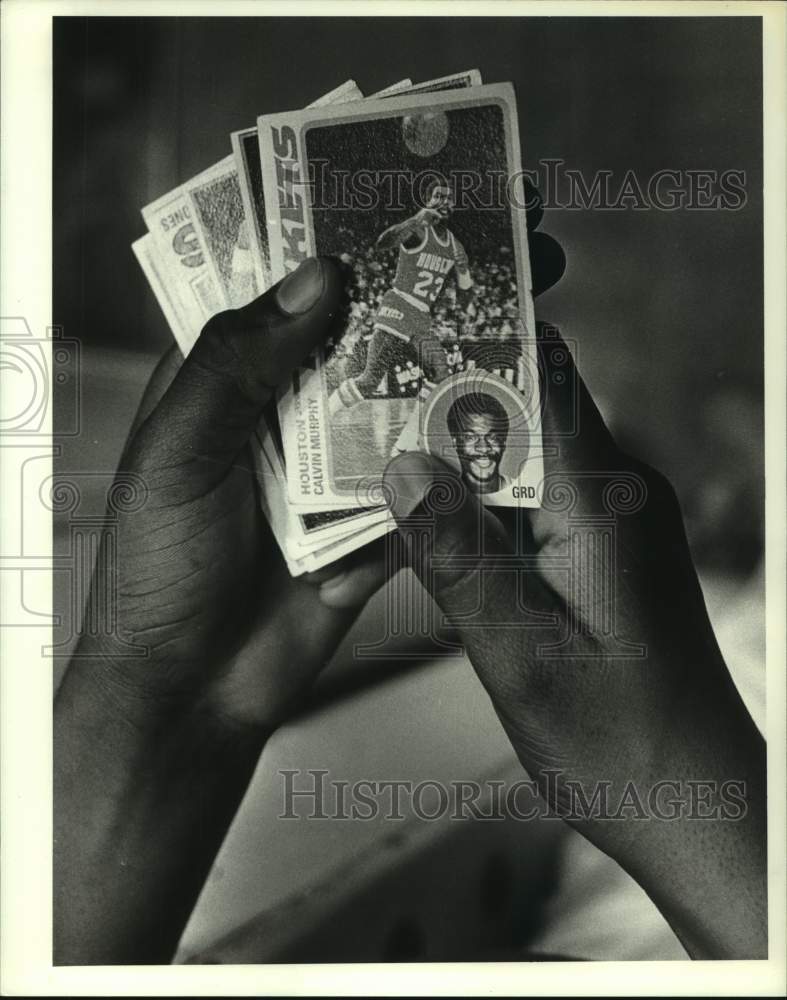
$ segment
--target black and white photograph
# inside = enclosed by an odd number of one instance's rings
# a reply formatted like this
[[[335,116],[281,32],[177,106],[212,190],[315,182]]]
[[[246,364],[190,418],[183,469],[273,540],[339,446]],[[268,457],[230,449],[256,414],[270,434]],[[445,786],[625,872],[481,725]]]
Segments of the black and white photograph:
[[[532,430],[522,403],[522,395],[505,380],[489,372],[478,369],[449,377],[431,394],[421,421],[421,449],[443,460],[460,472],[464,486],[487,502],[505,498],[510,487],[516,494],[531,489],[535,496],[535,488],[518,484],[531,450]]]
[[[2,5],[0,416],[2,491],[2,898],[0,990],[7,995],[481,995],[782,996],[787,988],[785,851],[786,650],[785,17],[784,3],[337,3],[8,1]]]

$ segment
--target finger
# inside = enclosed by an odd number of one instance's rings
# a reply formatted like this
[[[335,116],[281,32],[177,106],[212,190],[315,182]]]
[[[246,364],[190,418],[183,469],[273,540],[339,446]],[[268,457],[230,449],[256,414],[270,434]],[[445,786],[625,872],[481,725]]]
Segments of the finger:
[[[599,583],[612,568],[617,581],[615,593],[620,602],[631,587],[637,561],[625,546],[626,531],[640,523],[633,515],[653,498],[647,481],[629,457],[620,451],[577,367],[571,350],[555,327],[540,323],[537,334],[543,410],[544,473],[540,507],[526,512],[535,550],[545,553],[540,569],[546,583],[567,598],[570,594],[571,613],[588,622],[606,613],[602,602],[608,599]],[[604,522],[614,534],[612,557],[598,543],[599,529]],[[559,564],[558,553],[571,565],[569,578]],[[614,512],[615,496],[621,497],[620,518]]]
[[[385,583],[391,569],[386,558],[387,538],[380,538],[346,557],[318,571],[305,575],[304,581],[317,586],[321,602],[326,606],[338,609],[361,607]]]
[[[547,234],[538,232],[528,234],[528,244],[531,274],[532,296],[537,297],[557,283],[565,272],[566,264],[566,258],[562,247],[556,240]],[[528,226],[530,220],[528,215]]]
[[[408,564],[457,630],[476,671],[501,712],[508,696],[519,699],[525,691],[527,678],[539,667],[539,645],[554,640],[565,626],[565,603],[549,588],[525,553],[525,540],[508,534],[499,520],[464,485],[459,475],[433,456],[410,451],[394,459],[386,469],[384,480],[390,505],[402,539]],[[519,527],[527,526],[523,518],[518,520]]]
[[[578,370],[572,352],[557,328],[547,323],[538,323],[536,333],[542,405],[542,428],[548,468],[581,468],[586,471],[598,467],[606,467],[616,452],[615,441]]]
[[[140,429],[132,445],[133,459],[147,467],[189,464],[191,485],[206,489],[221,479],[246,445],[276,387],[288,379],[293,369],[328,335],[341,307],[343,281],[339,264],[328,258],[311,258],[250,305],[216,315],[207,324],[158,405]]]
[[[563,463],[576,460],[583,465],[607,456],[615,444],[593,400],[577,370],[572,354],[557,328],[548,323],[538,322],[536,332],[543,417],[543,430],[546,446],[559,444]],[[535,298],[557,283],[564,274],[567,262],[563,248],[552,236],[536,231],[543,218],[543,201],[538,191],[529,181],[525,180],[524,188],[527,217],[528,239],[532,291]]]
[[[183,363],[183,356],[178,346],[174,345],[161,357],[145,389],[127,439],[127,443],[131,441],[141,426],[148,418],[158,405]]]
[[[469,593],[475,586],[478,574],[498,557],[513,554],[512,542],[497,519],[479,503],[477,497],[468,490],[459,474],[435,457],[416,451],[404,453],[391,461],[384,472],[384,488],[404,546],[406,564],[413,569],[421,582],[447,614],[461,611]]]
[[[322,582],[319,588],[320,601],[326,606],[338,609],[361,607],[385,583],[387,576],[385,561],[381,558],[363,562],[341,571]]]

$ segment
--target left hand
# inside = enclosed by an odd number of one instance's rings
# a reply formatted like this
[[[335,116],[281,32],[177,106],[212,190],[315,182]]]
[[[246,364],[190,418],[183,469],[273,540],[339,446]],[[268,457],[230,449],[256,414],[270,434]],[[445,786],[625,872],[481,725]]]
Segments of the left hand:
[[[232,726],[249,724],[269,731],[278,725],[301,699],[368,597],[383,581],[382,565],[367,550],[311,576],[291,578],[261,511],[249,442],[271,393],[327,334],[340,307],[342,285],[339,267],[328,259],[312,259],[250,305],[212,317],[183,364],[171,352],[153,375],[120,467],[141,479],[148,495],[142,508],[119,519],[117,561],[117,634],[124,642],[147,648],[144,659],[117,657],[114,650],[83,641],[76,654],[100,653],[95,682],[134,717],[174,706],[196,706]],[[99,570],[91,589],[95,604],[104,583]]]

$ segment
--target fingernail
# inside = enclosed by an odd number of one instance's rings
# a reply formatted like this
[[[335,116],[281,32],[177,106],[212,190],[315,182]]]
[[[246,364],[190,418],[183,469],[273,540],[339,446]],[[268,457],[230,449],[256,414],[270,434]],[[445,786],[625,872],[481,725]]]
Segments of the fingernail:
[[[397,520],[407,519],[422,502],[427,492],[434,482],[437,470],[428,456],[420,452],[414,451],[405,453],[393,460],[384,473],[384,482],[388,496],[388,505]]]
[[[342,571],[321,583],[319,588],[321,594],[326,593],[342,585],[342,584],[348,575],[347,571]]]
[[[324,288],[324,276],[322,266],[318,258],[308,258],[300,264],[296,270],[285,277],[279,285],[276,291],[276,302],[281,311],[290,316],[299,316],[309,311],[316,303],[322,295]]]

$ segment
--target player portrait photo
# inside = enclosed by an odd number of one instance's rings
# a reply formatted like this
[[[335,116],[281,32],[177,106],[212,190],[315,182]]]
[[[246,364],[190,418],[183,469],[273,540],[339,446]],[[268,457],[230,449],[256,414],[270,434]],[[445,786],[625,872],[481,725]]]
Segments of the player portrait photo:
[[[509,495],[532,499],[531,486],[519,486],[519,478],[528,458],[531,434],[518,392],[504,379],[487,372],[472,371],[449,377],[431,396],[424,409],[419,444],[421,449],[442,459],[460,472],[464,486],[488,504],[506,503]]]

